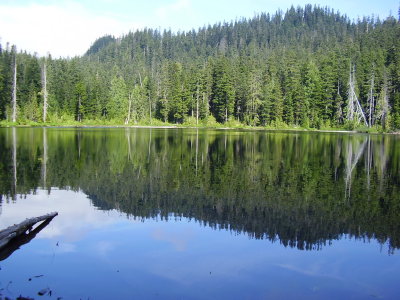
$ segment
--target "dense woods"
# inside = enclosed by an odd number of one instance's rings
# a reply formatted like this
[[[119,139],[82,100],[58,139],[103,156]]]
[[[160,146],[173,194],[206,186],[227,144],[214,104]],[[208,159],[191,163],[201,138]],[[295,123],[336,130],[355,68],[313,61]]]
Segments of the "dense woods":
[[[0,129],[0,143],[5,151],[0,151],[0,213],[2,201],[24,201],[24,194],[34,194],[37,190],[68,189],[85,193],[96,207],[104,210],[115,209],[137,219],[158,218],[165,219],[187,217],[207,226],[247,234],[252,238],[267,239],[301,249],[319,249],[331,240],[340,239],[344,235],[366,240],[375,239],[384,244],[388,244],[391,250],[400,248],[400,151],[397,135],[351,135],[320,133],[273,133],[265,131],[240,131],[189,129],[97,129],[13,128]]]
[[[350,128],[360,126],[397,131],[400,127],[400,21],[391,16],[382,20],[370,16],[352,22],[346,16],[327,8],[307,5],[303,8],[290,8],[284,14],[281,10],[272,15],[263,13],[252,18],[206,26],[193,31],[172,33],[169,29],[162,31],[147,29],[131,32],[119,38],[107,36],[98,39],[82,57],[64,58],[40,57],[19,51],[15,46],[3,45],[0,50],[0,119],[19,123],[42,122],[63,123],[72,121],[83,122],[109,122],[115,124],[147,124],[160,122],[212,125],[217,122],[229,125],[244,124],[254,126],[300,126],[306,128],[341,127]]]

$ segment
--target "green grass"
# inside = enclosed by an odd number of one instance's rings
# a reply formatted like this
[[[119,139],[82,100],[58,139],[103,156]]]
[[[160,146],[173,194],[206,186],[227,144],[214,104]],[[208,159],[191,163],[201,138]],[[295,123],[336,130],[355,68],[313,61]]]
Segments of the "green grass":
[[[213,116],[209,116],[208,118],[201,120],[197,123],[195,117],[190,117],[186,118],[185,122],[181,124],[177,124],[165,122],[155,119],[144,119],[137,122],[130,122],[127,126],[121,119],[113,119],[109,120],[105,119],[98,119],[86,120],[79,122],[69,117],[54,118],[45,123],[41,122],[36,122],[27,120],[15,122],[11,122],[4,120],[0,121],[0,127],[9,127],[13,126],[24,127],[51,126],[69,126],[73,127],[96,126],[114,126],[118,127],[135,126],[153,126],[157,127],[168,126],[172,126],[185,128],[189,127],[194,128],[206,128],[251,129],[284,130],[315,131],[352,131],[364,133],[382,133],[386,132],[380,126],[376,126],[369,128],[365,126],[356,126],[353,124],[347,124],[341,127],[335,126],[330,126],[326,124],[318,129],[316,128],[303,127],[299,125],[288,125],[283,122],[273,122],[266,126],[252,126],[241,123],[236,120],[231,120],[225,123],[218,123]]]

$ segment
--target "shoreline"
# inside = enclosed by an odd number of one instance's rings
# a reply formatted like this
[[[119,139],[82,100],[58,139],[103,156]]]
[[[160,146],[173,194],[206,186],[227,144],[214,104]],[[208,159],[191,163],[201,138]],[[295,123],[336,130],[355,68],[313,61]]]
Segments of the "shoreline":
[[[10,128],[14,127],[19,128],[33,128],[37,127],[48,128],[133,128],[156,129],[199,129],[222,130],[235,130],[258,131],[274,131],[297,132],[305,132],[310,133],[314,132],[321,133],[334,133],[357,134],[383,134],[400,135],[400,131],[392,132],[368,132],[364,130],[355,130],[323,129],[316,129],[294,128],[279,128],[257,127],[230,127],[196,126],[174,125],[97,125],[84,125],[86,124],[78,125],[51,125],[39,124],[37,125],[0,125],[0,128]]]

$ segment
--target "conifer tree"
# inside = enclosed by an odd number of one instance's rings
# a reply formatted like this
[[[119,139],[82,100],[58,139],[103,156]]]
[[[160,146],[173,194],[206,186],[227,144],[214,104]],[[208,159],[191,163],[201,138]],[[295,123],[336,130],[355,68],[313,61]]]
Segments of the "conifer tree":
[[[231,116],[234,110],[234,106],[235,92],[233,86],[232,79],[229,68],[227,59],[224,57],[218,57],[214,64],[212,76],[213,80],[212,89],[211,108],[214,114],[214,116],[218,122],[227,122]]]
[[[12,119],[20,109],[20,117],[32,118],[33,93],[37,95],[37,105],[44,120],[50,118],[61,121],[111,118],[121,124],[125,122],[157,119],[168,122],[182,123],[190,116],[196,119],[196,123],[212,115],[221,123],[234,119],[246,124],[259,125],[283,122],[287,125],[314,127],[334,125],[344,126],[346,117],[357,123],[372,126],[384,126],[386,130],[398,130],[400,126],[400,39],[399,22],[392,16],[382,21],[368,17],[354,23],[344,15],[325,8],[307,5],[303,8],[291,8],[285,13],[279,11],[272,15],[264,14],[230,23],[217,24],[186,32],[173,33],[169,30],[162,32],[150,29],[138,30],[120,38],[105,36],[96,41],[84,56],[70,59],[44,59],[46,63],[48,100],[38,96],[40,92],[44,97],[44,83],[41,79],[43,59],[25,52],[17,53],[15,47],[0,47],[0,119]],[[350,61],[355,71],[348,73]]]
[[[111,82],[110,91],[110,97],[109,101],[106,106],[107,110],[107,115],[109,119],[116,119],[125,120],[128,110],[128,97],[127,88],[123,77],[115,74]]]

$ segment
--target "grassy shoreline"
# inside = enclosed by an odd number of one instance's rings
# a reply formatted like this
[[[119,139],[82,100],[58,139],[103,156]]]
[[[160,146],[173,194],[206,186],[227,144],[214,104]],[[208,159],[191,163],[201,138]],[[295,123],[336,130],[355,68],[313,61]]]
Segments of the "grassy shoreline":
[[[134,124],[119,124],[115,122],[109,121],[100,122],[96,121],[79,122],[75,121],[65,122],[36,122],[16,123],[4,121],[0,121],[0,127],[54,127],[77,128],[162,128],[166,129],[183,128],[215,129],[224,130],[233,130],[237,129],[252,130],[287,131],[319,132],[334,133],[359,133],[382,134],[400,134],[400,131],[390,132],[384,132],[375,128],[366,128],[364,127],[351,130],[344,128],[332,127],[334,128],[322,128],[318,129],[314,128],[306,128],[299,126],[291,126],[287,125],[281,126],[251,126],[238,123],[230,124],[222,124],[218,123],[208,124],[177,124],[165,123],[157,120],[156,122],[149,122]]]

